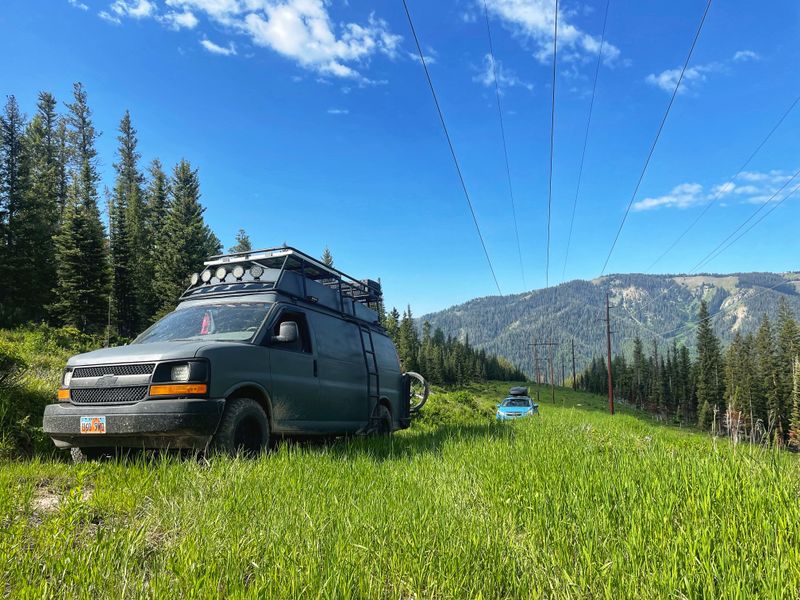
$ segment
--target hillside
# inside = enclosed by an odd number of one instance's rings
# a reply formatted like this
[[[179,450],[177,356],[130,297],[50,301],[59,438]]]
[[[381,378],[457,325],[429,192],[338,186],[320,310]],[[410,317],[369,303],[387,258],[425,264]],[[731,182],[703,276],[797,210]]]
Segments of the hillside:
[[[0,461],[0,574],[6,595],[13,597],[358,598],[595,598],[794,597],[800,585],[800,513],[797,456],[755,446],[737,446],[708,436],[658,424],[625,407],[614,418],[603,412],[604,398],[558,389],[556,403],[541,402],[541,417],[498,425],[492,418],[493,405],[509,385],[490,383],[432,395],[421,422],[391,439],[356,439],[324,445],[282,444],[277,451],[252,461],[217,457],[208,462],[168,455],[76,465],[50,460]]]
[[[651,345],[654,338],[661,347],[677,342],[693,345],[696,316],[700,300],[707,300],[711,314],[722,311],[713,321],[715,330],[724,343],[729,342],[735,331],[749,332],[755,329],[764,313],[774,315],[784,298],[796,315],[800,315],[800,273],[740,273],[725,275],[645,275],[641,274],[611,275],[590,281],[575,280],[553,287],[516,295],[484,297],[421,317],[420,322],[429,321],[434,329],[439,327],[447,335],[469,340],[471,344],[509,359],[530,375],[534,373],[531,342],[551,338],[560,344],[555,351],[555,364],[559,372],[563,361],[567,371],[571,370],[570,341],[574,339],[578,371],[595,355],[605,353],[605,300],[607,292],[616,308],[612,312],[612,328],[614,332],[614,350],[628,351],[635,335]]]

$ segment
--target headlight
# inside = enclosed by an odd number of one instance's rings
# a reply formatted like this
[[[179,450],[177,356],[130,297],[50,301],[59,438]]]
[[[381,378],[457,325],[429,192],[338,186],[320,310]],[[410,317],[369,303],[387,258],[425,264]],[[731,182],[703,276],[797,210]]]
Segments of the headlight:
[[[188,363],[176,365],[171,368],[171,377],[170,377],[172,381],[188,381],[190,377],[190,367]]]
[[[68,388],[70,384],[72,376],[72,369],[65,369],[65,370],[62,377],[62,387],[64,388]]]

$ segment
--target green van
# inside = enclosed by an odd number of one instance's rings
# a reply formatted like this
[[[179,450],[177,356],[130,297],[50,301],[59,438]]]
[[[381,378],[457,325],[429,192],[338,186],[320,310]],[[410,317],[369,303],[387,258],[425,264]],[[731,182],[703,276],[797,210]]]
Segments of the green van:
[[[74,457],[98,455],[118,447],[219,449],[230,452],[259,452],[278,436],[332,436],[365,433],[386,434],[406,428],[427,397],[427,383],[416,373],[402,373],[395,346],[379,322],[378,311],[382,301],[381,285],[376,281],[355,279],[290,247],[211,257],[202,272],[194,274],[176,309],[147,329],[129,345],[98,350],[69,358],[58,393],[58,402],[46,407],[42,427],[59,448],[72,448]]]

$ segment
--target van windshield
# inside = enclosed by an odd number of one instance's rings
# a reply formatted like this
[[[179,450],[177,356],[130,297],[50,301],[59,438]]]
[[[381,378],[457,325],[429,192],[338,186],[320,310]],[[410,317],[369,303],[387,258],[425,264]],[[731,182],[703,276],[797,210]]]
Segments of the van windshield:
[[[259,329],[266,316],[271,303],[220,302],[182,308],[170,313],[157,322],[136,338],[132,343],[148,343],[170,341],[204,340],[215,341],[232,341],[245,342],[250,341]]]

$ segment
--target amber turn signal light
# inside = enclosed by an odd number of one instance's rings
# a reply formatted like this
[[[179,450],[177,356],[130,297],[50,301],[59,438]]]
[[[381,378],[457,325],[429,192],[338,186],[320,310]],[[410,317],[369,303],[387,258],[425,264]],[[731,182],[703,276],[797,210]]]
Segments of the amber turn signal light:
[[[70,390],[68,389],[59,389],[57,393],[57,397],[59,401],[70,401]]]
[[[149,393],[150,396],[164,396],[187,395],[206,395],[208,387],[207,384],[168,384],[164,385],[154,385],[150,386]]]

